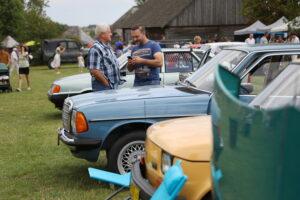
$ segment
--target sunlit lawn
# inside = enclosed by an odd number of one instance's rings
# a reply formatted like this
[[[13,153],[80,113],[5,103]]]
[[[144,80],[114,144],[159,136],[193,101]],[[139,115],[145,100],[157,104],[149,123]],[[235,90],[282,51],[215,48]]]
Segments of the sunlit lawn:
[[[32,90],[27,92],[25,81],[23,84],[23,92],[15,92],[17,84],[17,76],[15,70],[11,78],[11,82],[14,91],[11,93],[0,93],[0,181],[0,199],[6,200],[13,199],[103,199],[112,192],[108,185],[89,178],[87,167],[104,168],[106,162],[103,154],[97,163],[93,163],[73,157],[67,148],[63,145],[57,146],[57,128],[61,126],[61,111],[55,109],[53,104],[48,101],[47,96],[47,91],[54,80],[66,76],[79,73],[77,65],[63,65],[60,75],[55,74],[45,66],[31,67],[30,75],[32,82]],[[126,192],[123,197],[127,195]]]

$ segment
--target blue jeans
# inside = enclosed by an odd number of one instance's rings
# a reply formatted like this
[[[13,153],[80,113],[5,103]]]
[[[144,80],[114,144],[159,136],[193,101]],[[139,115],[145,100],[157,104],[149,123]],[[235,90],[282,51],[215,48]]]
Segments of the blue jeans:
[[[160,80],[148,80],[150,81],[146,81],[136,82],[135,80],[134,85],[135,86],[139,86],[154,85],[160,85]]]
[[[92,80],[92,86],[93,92],[105,90],[109,90],[113,88],[110,86],[105,86],[100,82],[98,80],[94,80],[93,82]]]

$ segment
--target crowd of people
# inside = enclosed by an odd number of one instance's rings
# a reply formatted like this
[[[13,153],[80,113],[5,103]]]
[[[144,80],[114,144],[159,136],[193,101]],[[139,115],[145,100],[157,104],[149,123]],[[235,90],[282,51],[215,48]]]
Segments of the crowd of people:
[[[25,77],[27,84],[27,90],[31,90],[31,85],[29,73],[30,62],[29,61],[31,56],[28,51],[28,46],[27,48],[25,45],[21,45],[13,48],[11,53],[8,52],[5,48],[1,47],[0,48],[0,63],[4,63],[8,68],[9,66],[9,74],[10,76],[15,69],[18,75],[18,88],[16,88],[17,93],[22,91],[22,86],[23,78]]]
[[[284,39],[282,35],[271,35],[267,32],[266,31],[262,37],[254,37],[254,34],[249,34],[249,37],[244,41],[248,44],[260,44],[277,43],[298,43],[300,42],[298,37],[296,33],[294,32],[292,32],[285,38]]]

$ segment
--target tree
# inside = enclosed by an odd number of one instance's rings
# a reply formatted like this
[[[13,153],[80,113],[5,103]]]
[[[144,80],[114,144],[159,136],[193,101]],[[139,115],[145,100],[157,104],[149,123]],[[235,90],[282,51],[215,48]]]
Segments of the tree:
[[[24,16],[24,4],[23,0],[0,0],[0,17],[1,15],[0,22],[0,38],[1,40],[8,35],[10,35],[15,38],[18,39],[22,33]]]
[[[290,20],[294,19],[295,17],[300,15],[300,1],[298,0],[243,0],[243,6],[242,13],[246,18],[249,23],[251,23],[257,20],[259,20],[267,24],[269,24],[275,22],[275,21],[283,16],[287,17]]]

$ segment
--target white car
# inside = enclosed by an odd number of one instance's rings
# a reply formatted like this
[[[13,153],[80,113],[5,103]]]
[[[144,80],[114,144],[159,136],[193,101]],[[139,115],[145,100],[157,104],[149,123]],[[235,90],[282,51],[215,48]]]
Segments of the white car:
[[[196,70],[205,61],[201,58],[204,58],[206,51],[199,49],[183,49],[168,48],[162,49],[163,55],[163,66],[160,73],[161,85],[174,84],[178,82],[180,74],[192,72]],[[85,93],[92,92],[91,83],[91,76],[88,72],[83,74],[75,75],[62,78],[54,81],[51,86],[48,92],[48,98],[51,102],[55,104],[55,107],[61,109],[65,98],[76,95]],[[119,88],[129,87],[133,87],[134,77],[134,72],[129,72],[126,67],[127,61],[127,57],[131,54],[128,52],[118,58],[120,65],[121,78],[127,81]]]

